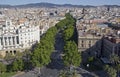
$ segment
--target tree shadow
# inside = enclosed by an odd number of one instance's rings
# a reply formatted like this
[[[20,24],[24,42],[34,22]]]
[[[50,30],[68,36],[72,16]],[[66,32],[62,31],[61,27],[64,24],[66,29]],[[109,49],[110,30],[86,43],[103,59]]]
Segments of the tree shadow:
[[[94,76],[88,73],[87,73],[80,74],[84,77],[94,77]]]
[[[51,59],[53,60],[45,67],[52,69],[56,69],[60,71],[60,70],[64,69],[65,66],[64,65],[62,60],[60,59],[55,60]]]

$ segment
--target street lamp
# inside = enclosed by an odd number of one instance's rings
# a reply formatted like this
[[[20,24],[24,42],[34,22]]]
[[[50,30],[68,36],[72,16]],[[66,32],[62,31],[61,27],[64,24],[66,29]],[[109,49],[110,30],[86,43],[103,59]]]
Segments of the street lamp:
[[[89,68],[89,64],[85,65]]]

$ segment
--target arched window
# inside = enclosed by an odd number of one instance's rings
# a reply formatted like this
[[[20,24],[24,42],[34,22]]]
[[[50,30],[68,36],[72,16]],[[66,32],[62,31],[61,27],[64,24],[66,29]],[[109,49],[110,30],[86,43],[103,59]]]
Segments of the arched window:
[[[9,52],[12,54],[12,51]]]
[[[5,52],[8,53],[8,51]]]
[[[16,50],[14,50],[14,54],[16,54]]]

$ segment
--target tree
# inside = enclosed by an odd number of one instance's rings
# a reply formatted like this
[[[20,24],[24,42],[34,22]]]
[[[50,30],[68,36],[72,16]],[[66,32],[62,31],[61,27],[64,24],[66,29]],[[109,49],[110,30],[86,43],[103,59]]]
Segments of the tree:
[[[0,62],[0,73],[6,72],[6,65]]]
[[[81,57],[77,49],[77,46],[75,42],[73,41],[70,41],[66,42],[66,43],[64,47],[64,55],[66,56],[63,56],[64,64],[69,67],[72,65],[75,66],[80,66],[81,61]]]
[[[31,56],[31,62],[34,67],[39,67],[39,70],[40,70],[41,67],[47,65],[51,60],[50,59],[50,55],[49,50],[44,47],[46,46],[40,46],[40,48],[36,48]],[[39,71],[39,72],[40,72],[41,71]]]
[[[106,71],[109,77],[116,77],[117,76],[117,72],[114,68],[109,66],[110,65],[106,65],[105,68]]]
[[[22,59],[18,59],[14,61],[12,65],[12,70],[15,71],[22,71],[24,67],[24,64]]]
[[[111,62],[116,65],[117,65],[120,59],[119,56],[118,56],[114,54],[112,54],[110,58]]]
[[[23,52],[25,58],[23,62],[24,64],[24,70],[28,70],[27,71],[32,68],[31,65],[30,59],[31,51],[27,49]]]
[[[14,61],[12,65],[12,71],[18,71],[19,70],[17,61]]]
[[[66,74],[68,72],[64,71],[61,71],[59,75],[59,77],[67,77]]]
[[[59,77],[78,77],[78,75],[76,71],[75,71],[71,73],[69,71],[63,70],[62,70],[59,75]],[[80,77],[81,77],[81,76],[80,75]]]
[[[118,74],[120,71],[120,64],[117,64],[115,67],[115,68],[117,71]]]
[[[88,57],[88,62],[91,63],[94,61],[94,57],[92,56],[90,57]]]
[[[24,64],[22,59],[19,59],[17,60],[18,66],[19,71],[22,71],[24,67]]]
[[[75,27],[71,26],[69,27],[63,31],[63,36],[64,40],[70,40],[74,33],[74,28]]]
[[[54,51],[55,37],[55,36],[57,32],[57,28],[56,27],[52,27],[49,29],[48,30],[45,34],[41,39],[37,46],[36,46],[34,50],[31,54],[31,62],[34,67],[39,67],[39,71],[40,69],[40,68],[44,66],[49,64],[51,61],[50,57],[52,52]]]

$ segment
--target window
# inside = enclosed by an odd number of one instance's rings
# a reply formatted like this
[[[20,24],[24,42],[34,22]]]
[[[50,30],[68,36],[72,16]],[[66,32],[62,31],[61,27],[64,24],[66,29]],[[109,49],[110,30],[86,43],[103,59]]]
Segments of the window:
[[[83,43],[85,41],[82,40],[81,42]]]
[[[13,42],[13,46],[15,43],[14,36],[13,38],[12,36]]]
[[[91,40],[89,40],[89,42],[88,46],[91,47]]]
[[[12,51],[9,52],[12,54]]]
[[[5,52],[8,53],[8,51]]]
[[[19,38],[20,37],[16,36],[17,44],[19,44]]]
[[[81,43],[81,47],[84,47],[84,41],[82,39]]]
[[[84,44],[81,44],[81,47],[84,47]]]
[[[14,50],[14,54],[16,54],[16,50]]]
[[[89,43],[91,43],[91,40],[89,40]]]
[[[91,44],[89,44],[89,47],[91,47]]]
[[[17,29],[16,31],[17,35],[19,33]]]

